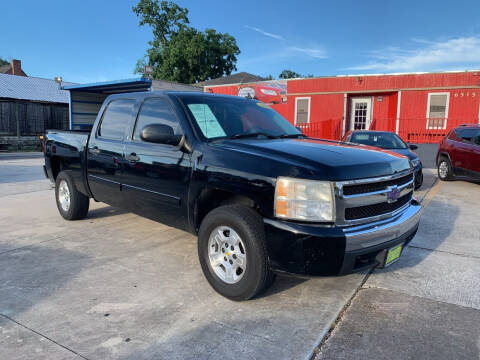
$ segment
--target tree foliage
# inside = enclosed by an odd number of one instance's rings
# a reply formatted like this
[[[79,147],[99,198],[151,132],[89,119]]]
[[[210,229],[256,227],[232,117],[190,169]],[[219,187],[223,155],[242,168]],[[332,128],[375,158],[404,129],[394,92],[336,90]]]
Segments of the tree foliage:
[[[0,57],[0,66],[4,65],[8,65],[9,63],[8,61]]]
[[[279,74],[279,78],[284,79],[297,78],[302,77],[302,75],[296,72],[291,70],[285,69]]]
[[[168,1],[148,0],[140,0],[133,10],[140,19],[139,26],[148,25],[152,28],[154,38],[149,43],[150,47],[144,57],[137,62],[135,73],[143,73],[144,65],[153,66],[153,79],[161,79],[185,83],[192,83],[231,74],[236,68],[237,56],[240,52],[234,37],[226,33],[219,33],[212,29],[200,31],[189,26],[188,10]]]
[[[300,78],[313,78],[314,76],[313,74],[309,74],[303,75],[294,71],[285,69],[280,73],[279,78],[283,79]]]

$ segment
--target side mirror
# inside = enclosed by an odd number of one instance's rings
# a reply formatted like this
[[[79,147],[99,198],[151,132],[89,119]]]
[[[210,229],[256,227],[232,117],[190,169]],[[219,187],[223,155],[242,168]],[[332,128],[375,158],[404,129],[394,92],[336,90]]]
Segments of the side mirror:
[[[409,144],[409,148],[412,150],[414,150],[418,149],[418,146],[414,144]]]
[[[182,135],[174,135],[174,131],[172,127],[162,124],[151,124],[144,127],[141,132],[140,137],[143,141],[148,142],[154,143],[165,144],[175,146],[179,145],[183,137]]]

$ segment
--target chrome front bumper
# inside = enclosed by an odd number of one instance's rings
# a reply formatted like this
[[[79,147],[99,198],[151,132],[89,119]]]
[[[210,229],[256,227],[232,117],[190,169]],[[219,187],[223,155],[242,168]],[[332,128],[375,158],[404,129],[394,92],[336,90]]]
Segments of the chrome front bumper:
[[[412,200],[408,207],[390,218],[378,221],[350,227],[342,228],[346,239],[346,245],[345,252],[354,251],[368,248],[400,238],[403,234],[407,233],[418,225],[422,211],[422,206],[416,200]]]

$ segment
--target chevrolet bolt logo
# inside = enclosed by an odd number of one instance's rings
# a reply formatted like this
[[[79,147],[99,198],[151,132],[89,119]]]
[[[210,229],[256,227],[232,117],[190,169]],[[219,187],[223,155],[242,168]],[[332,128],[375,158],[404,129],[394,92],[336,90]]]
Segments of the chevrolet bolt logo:
[[[392,203],[397,201],[400,195],[401,190],[395,185],[393,186],[389,186],[387,189],[387,201],[388,203]]]

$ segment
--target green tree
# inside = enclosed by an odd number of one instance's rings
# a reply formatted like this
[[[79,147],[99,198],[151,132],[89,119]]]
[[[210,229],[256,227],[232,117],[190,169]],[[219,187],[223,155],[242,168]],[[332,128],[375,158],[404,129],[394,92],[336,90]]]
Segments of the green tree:
[[[279,78],[284,79],[297,78],[302,77],[302,75],[291,70],[285,69],[279,74]]]
[[[8,65],[9,63],[8,61],[0,57],[0,66],[4,65]]]
[[[234,37],[226,33],[219,33],[212,29],[207,29],[203,32],[189,26],[188,10],[180,7],[173,2],[153,0],[140,0],[133,10],[140,19],[139,26],[148,25],[152,28],[154,38],[149,43],[150,47],[144,57],[137,62],[135,72],[142,74],[145,65],[153,66],[153,79],[161,79],[186,83],[192,83],[231,74],[236,68],[237,56],[240,52]]]

